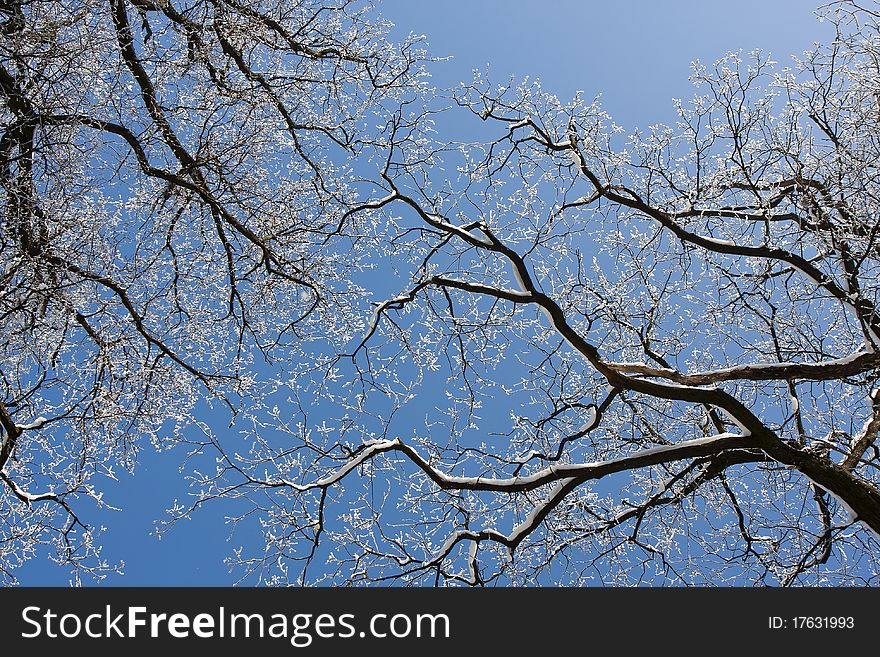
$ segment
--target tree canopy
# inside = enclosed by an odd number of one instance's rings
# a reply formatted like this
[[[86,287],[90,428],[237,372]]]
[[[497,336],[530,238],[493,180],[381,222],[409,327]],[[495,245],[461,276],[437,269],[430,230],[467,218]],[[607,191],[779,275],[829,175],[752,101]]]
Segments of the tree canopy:
[[[132,467],[143,443],[180,448],[193,496],[169,510],[168,527],[207,504],[227,504],[233,527],[262,535],[260,549],[234,551],[229,565],[268,584],[379,583],[494,585],[610,583],[876,585],[880,528],[878,241],[880,225],[880,16],[875,7],[840,1],[822,9],[838,37],[780,69],[763,53],[735,54],[694,70],[695,98],[677,105],[678,123],[626,135],[593,99],[561,100],[530,79],[499,86],[479,75],[451,91],[428,88],[429,59],[416,40],[393,44],[371,10],[355,2],[195,0],[15,2],[4,8],[0,44],[2,223],[0,447],[0,571],[7,577],[44,542],[77,574],[112,570],[77,508],[102,501],[101,480],[119,466]],[[438,128],[447,113],[467,115],[481,137],[462,139]]]

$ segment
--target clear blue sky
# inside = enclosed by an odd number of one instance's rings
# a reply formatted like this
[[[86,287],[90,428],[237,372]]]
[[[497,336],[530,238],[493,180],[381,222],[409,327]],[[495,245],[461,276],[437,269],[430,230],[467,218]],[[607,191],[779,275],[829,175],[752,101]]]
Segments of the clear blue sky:
[[[703,0],[620,0],[616,3],[584,0],[385,0],[377,3],[383,15],[396,24],[396,36],[413,32],[427,36],[433,55],[452,58],[432,65],[434,83],[441,88],[469,79],[474,68],[489,70],[494,81],[526,76],[540,78],[544,88],[565,99],[582,89],[589,98],[601,93],[604,106],[619,124],[629,129],[674,120],[671,98],[690,96],[689,65],[695,58],[709,63],[730,50],[759,48],[772,53],[780,64],[788,64],[792,53],[800,53],[817,40],[828,40],[831,27],[818,23],[813,16],[814,4],[807,0],[739,0],[735,2]],[[186,489],[176,468],[177,453],[157,455],[146,449],[136,476],[120,475],[120,483],[106,490],[107,503],[125,508],[124,512],[84,513],[86,521],[109,528],[105,535],[105,556],[112,561],[125,560],[125,577],[111,577],[106,583],[118,585],[228,585],[235,581],[221,561],[240,540],[227,543],[222,506],[210,507],[160,540],[151,535],[154,522],[175,499],[185,497]],[[67,584],[68,574],[40,559],[17,571],[23,585]]]
[[[566,99],[581,89],[589,99],[601,93],[604,107],[625,129],[675,120],[671,99],[691,97],[690,63],[697,59],[709,64],[731,50],[750,51],[757,48],[772,53],[780,65],[792,62],[790,57],[833,35],[831,25],[818,23],[813,14],[818,4],[805,0],[621,0],[614,2],[588,0],[385,0],[379,3],[382,13],[397,26],[397,34],[417,33],[427,36],[433,55],[453,58],[432,66],[435,84],[446,87],[471,78],[473,69],[490,70],[493,81],[504,81],[511,76],[540,78],[544,89]]]

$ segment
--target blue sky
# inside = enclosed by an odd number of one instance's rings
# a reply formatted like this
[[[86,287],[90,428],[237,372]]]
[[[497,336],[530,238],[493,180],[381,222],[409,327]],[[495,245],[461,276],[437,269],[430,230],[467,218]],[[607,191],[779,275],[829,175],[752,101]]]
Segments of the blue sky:
[[[687,98],[693,94],[688,78],[692,60],[710,63],[732,49],[747,52],[757,48],[773,54],[781,66],[791,62],[790,54],[801,53],[818,40],[826,40],[834,34],[830,25],[818,23],[814,15],[815,6],[810,0],[739,0],[735,3],[718,0],[623,0],[616,2],[581,0],[385,0],[380,3],[382,13],[396,25],[396,34],[418,33],[427,36],[433,55],[452,57],[431,67],[435,83],[442,88],[470,78],[473,69],[489,70],[494,81],[526,76],[540,79],[545,90],[567,99],[580,89],[588,99],[601,94],[605,108],[619,124],[628,129],[675,120],[671,98]]]
[[[693,59],[711,62],[730,50],[759,48],[772,53],[782,66],[817,40],[828,40],[831,27],[815,21],[812,2],[801,0],[740,0],[736,3],[688,0],[608,2],[565,0],[443,0],[385,0],[379,3],[381,13],[396,25],[393,35],[425,34],[433,56],[452,58],[431,65],[434,84],[442,89],[470,79],[473,69],[489,70],[493,82],[522,77],[540,78],[544,89],[566,99],[581,89],[588,98],[601,94],[605,108],[626,130],[674,120],[672,98],[688,98],[693,92],[687,79]],[[222,506],[209,507],[159,540],[153,534],[154,522],[174,500],[187,494],[177,467],[178,452],[155,454],[146,447],[134,478],[122,472],[119,483],[108,488],[105,498],[109,504],[124,508],[124,512],[86,513],[84,519],[96,525],[106,525],[105,556],[111,561],[125,561],[125,577],[110,577],[106,583],[117,585],[227,585],[235,582],[235,574],[229,574],[221,561],[239,541],[227,542]],[[17,572],[23,585],[67,584],[68,574],[39,558]]]

